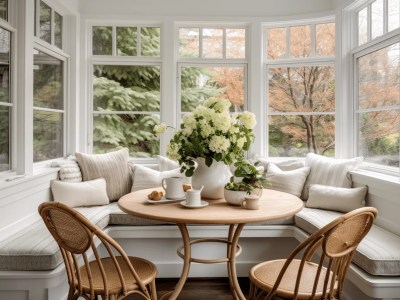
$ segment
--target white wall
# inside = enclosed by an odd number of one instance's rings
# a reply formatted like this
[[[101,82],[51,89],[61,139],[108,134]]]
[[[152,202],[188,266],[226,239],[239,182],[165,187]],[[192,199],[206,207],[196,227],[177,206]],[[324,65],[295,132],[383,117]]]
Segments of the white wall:
[[[196,0],[112,0],[80,0],[79,12],[83,14],[123,14],[146,15],[196,16],[198,15],[209,16],[238,16],[242,17],[251,16],[268,16],[272,17],[279,16],[299,15],[332,10],[332,4],[330,0],[251,0],[244,1],[242,0],[204,0],[200,1]]]

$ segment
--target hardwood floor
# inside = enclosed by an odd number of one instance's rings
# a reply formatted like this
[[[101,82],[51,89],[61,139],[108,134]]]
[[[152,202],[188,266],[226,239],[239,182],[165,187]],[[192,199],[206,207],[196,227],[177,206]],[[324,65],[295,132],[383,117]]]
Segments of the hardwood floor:
[[[181,300],[232,300],[233,298],[230,291],[229,282],[227,278],[191,278],[186,281],[185,286],[183,290],[178,299]],[[178,280],[179,279],[157,279],[156,283],[157,287],[158,297],[159,297],[166,292],[173,290],[174,287]],[[247,298],[248,292],[249,282],[248,278],[239,278],[239,282],[243,292]],[[130,297],[129,300],[135,300],[140,298]]]

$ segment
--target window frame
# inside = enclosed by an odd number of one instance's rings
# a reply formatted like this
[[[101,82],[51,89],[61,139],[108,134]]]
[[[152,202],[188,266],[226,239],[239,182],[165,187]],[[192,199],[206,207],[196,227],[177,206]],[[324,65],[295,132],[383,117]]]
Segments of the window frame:
[[[10,32],[10,53],[9,60],[10,58],[9,69],[9,102],[1,102],[0,105],[10,108],[9,135],[9,170],[0,171],[0,179],[5,175],[2,174],[8,174],[15,171],[17,162],[17,132],[18,128],[17,119],[17,107],[18,109],[16,98],[16,84],[17,80],[16,73],[16,56],[17,58],[16,49],[16,29],[10,25],[9,21],[0,18],[0,27]],[[8,19],[10,19],[10,4],[8,0]]]
[[[335,72],[335,82],[337,79],[336,51],[334,56],[319,56],[316,52],[316,26],[322,24],[335,23],[335,49],[337,49],[338,41],[338,37],[336,28],[337,24],[335,16],[327,16],[325,17],[298,21],[276,22],[266,23],[262,25],[263,43],[262,53],[263,75],[263,95],[262,99],[263,103],[262,114],[264,125],[260,132],[265,135],[262,140],[262,148],[261,155],[273,158],[286,159],[304,159],[304,157],[277,157],[269,155],[269,116],[290,115],[333,115],[335,118],[335,157],[337,157],[338,150],[341,142],[338,138],[338,127],[336,124],[338,119],[338,103],[336,91],[335,92],[335,109],[331,112],[284,112],[278,113],[269,111],[269,86],[268,73],[270,68],[288,67],[321,66],[331,65]],[[311,52],[310,56],[304,57],[290,57],[290,27],[302,26],[311,24]],[[268,59],[267,38],[267,30],[270,28],[286,28],[286,52],[284,58]]]
[[[222,24],[220,23],[216,24],[211,22],[209,23],[194,24],[180,23],[176,24],[176,30],[177,42],[175,45],[175,54],[178,62],[202,62],[206,61],[215,62],[244,62],[248,63],[249,51],[249,33],[248,24],[239,23],[235,24]],[[206,58],[202,57],[203,53],[203,29],[219,29],[223,30],[223,39],[222,58]],[[179,50],[180,50],[179,37],[179,32],[181,28],[199,28],[199,57],[180,57]],[[229,29],[245,29],[245,54],[244,58],[226,58],[227,50],[227,45],[226,41],[227,37],[226,31]]]
[[[94,118],[95,113],[93,107],[93,73],[95,65],[135,66],[158,66],[160,69],[160,111],[156,112],[138,111],[123,111],[119,112],[113,111],[104,111],[105,113],[114,114],[122,113],[137,114],[157,114],[160,118],[160,122],[163,122],[163,81],[163,63],[162,59],[163,47],[163,26],[161,22],[129,22],[107,21],[97,21],[91,21],[86,23],[88,47],[87,48],[87,62],[88,70],[87,91],[86,93],[88,98],[87,105],[87,111],[85,115],[87,116],[87,149],[88,153],[93,153],[94,144],[93,140]],[[137,49],[137,54],[140,54],[135,56],[127,56],[117,55],[116,28],[119,27],[138,27],[138,33],[141,27],[156,27],[160,29],[160,56],[141,56],[141,45]],[[94,55],[92,42],[93,40],[93,27],[97,26],[112,27],[112,55]],[[140,157],[131,157],[140,163],[156,163],[156,157],[150,157],[146,158]],[[162,154],[163,143],[159,140],[160,154]],[[138,40],[140,43],[140,38]]]
[[[372,11],[371,7],[373,3],[378,0],[368,0],[361,5],[354,9],[353,10],[353,17],[352,17],[354,24],[355,30],[355,36],[352,42],[351,52],[358,48],[365,48],[370,45],[374,45],[374,41],[378,42],[386,39],[385,36],[389,34],[398,35],[399,28],[389,31],[388,30],[388,0],[383,0],[383,34],[373,39],[372,38],[372,32],[371,28],[372,24]],[[365,8],[367,8],[367,41],[363,44],[359,45],[359,25],[358,20],[359,12]]]
[[[176,37],[174,46],[176,61],[177,78],[176,85],[176,124],[180,125],[181,118],[186,112],[181,112],[181,73],[182,67],[195,67],[199,66],[212,67],[243,67],[244,71],[244,109],[248,109],[250,107],[249,90],[249,71],[250,58],[249,60],[250,51],[249,47],[250,33],[249,24],[240,22],[236,23],[216,23],[212,22],[190,23],[177,22],[175,25],[175,35]],[[223,41],[222,58],[202,58],[202,52],[203,45],[202,41],[203,37],[202,30],[203,28],[212,29],[223,29]],[[180,29],[182,28],[199,28],[199,57],[180,57],[179,52],[180,46],[179,39]],[[245,29],[245,58],[226,58],[226,29]]]
[[[352,71],[353,75],[352,77],[353,83],[352,87],[353,107],[353,123],[352,125],[354,140],[352,147],[354,155],[360,155],[359,142],[359,120],[360,113],[372,111],[381,111],[390,109],[392,107],[388,107],[384,109],[359,109],[359,97],[358,88],[359,84],[358,77],[358,64],[357,62],[360,57],[373,53],[387,47],[400,42],[400,28],[383,36],[368,42],[352,50],[351,54],[352,60]],[[393,176],[399,176],[399,168],[382,165],[364,161],[361,167],[364,169]],[[358,45],[358,35],[354,41],[354,45]],[[354,19],[358,22],[358,18]],[[400,159],[400,152],[399,154],[399,161]]]
[[[34,99],[32,99],[32,115],[36,109],[36,111],[45,111],[52,112],[61,113],[63,117],[63,137],[62,141],[63,143],[62,152],[63,152],[61,157],[64,157],[66,155],[68,147],[68,139],[67,139],[69,131],[68,124],[69,100],[69,87],[68,83],[69,67],[69,56],[65,54],[63,55],[48,48],[38,43],[34,43],[34,49],[43,53],[59,60],[62,62],[63,70],[62,69],[63,78],[62,82],[63,86],[63,109],[54,109],[34,106]],[[33,160],[33,165],[40,165],[46,162],[52,161],[61,158],[59,157],[47,160],[35,162]],[[32,147],[32,153],[34,150]],[[35,88],[33,85],[33,89]],[[33,77],[33,71],[32,74]]]
[[[59,11],[54,8],[52,4],[46,0],[35,0],[35,9],[34,18],[35,22],[34,31],[34,38],[38,40],[34,41],[37,43],[43,43],[57,49],[62,52],[65,47],[65,16]],[[40,6],[41,2],[47,5],[51,10],[51,17],[50,24],[51,36],[50,43],[40,38]],[[55,13],[62,17],[61,30],[61,49],[55,43]]]

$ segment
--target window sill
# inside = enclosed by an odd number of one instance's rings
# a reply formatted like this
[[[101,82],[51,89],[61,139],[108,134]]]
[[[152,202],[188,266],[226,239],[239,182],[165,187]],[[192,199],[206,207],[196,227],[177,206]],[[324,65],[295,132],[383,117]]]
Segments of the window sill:
[[[23,184],[36,179],[47,176],[51,174],[56,173],[58,172],[58,168],[55,168],[47,166],[45,167],[41,166],[39,167],[34,169],[34,170],[33,174],[25,175],[18,175],[14,172],[7,172],[3,175],[0,178],[0,190],[4,190],[10,188],[12,188],[18,185]]]
[[[360,168],[354,171],[350,172],[353,177],[357,177],[362,178],[368,180],[372,180],[376,182],[380,182],[394,186],[397,188],[400,188],[400,177],[398,176],[386,174],[370,170]]]

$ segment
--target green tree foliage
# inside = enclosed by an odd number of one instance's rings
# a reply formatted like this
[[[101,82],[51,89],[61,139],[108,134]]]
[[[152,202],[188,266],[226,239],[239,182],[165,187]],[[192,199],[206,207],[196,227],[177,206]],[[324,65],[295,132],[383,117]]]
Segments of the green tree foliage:
[[[159,154],[159,142],[153,131],[154,125],[159,124],[160,98],[160,66],[148,66],[94,65],[93,94],[93,144],[95,153],[103,153],[126,146],[130,151],[130,155],[137,157],[150,157]],[[182,91],[182,111],[191,111],[200,101],[220,93],[221,89],[210,79],[205,86],[199,87],[199,78],[212,76],[205,68],[198,67],[184,68],[181,79]],[[142,27],[140,30],[141,40],[141,56],[160,56],[160,29],[152,27]],[[117,55],[135,55],[138,48],[136,42],[137,29],[133,27],[125,28],[119,27],[117,31]],[[109,41],[111,41],[111,27],[94,27],[93,32],[93,54],[109,54]]]

